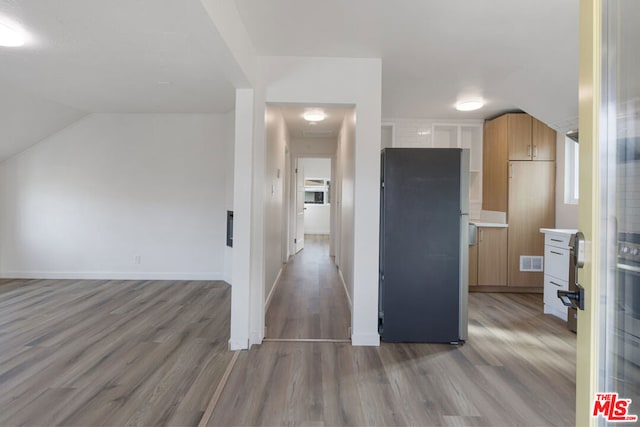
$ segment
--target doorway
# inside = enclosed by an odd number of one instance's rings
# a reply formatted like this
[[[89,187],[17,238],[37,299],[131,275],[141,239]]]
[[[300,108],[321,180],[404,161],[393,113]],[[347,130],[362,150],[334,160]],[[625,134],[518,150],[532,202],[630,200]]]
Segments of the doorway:
[[[292,212],[291,218],[292,254],[285,267],[266,313],[266,340],[349,340],[350,311],[340,273],[336,267],[332,249],[335,197],[332,185],[335,174],[333,157],[309,157],[297,156],[292,159],[291,177],[290,208]]]
[[[339,147],[345,127],[343,122],[347,112],[354,109],[334,106],[313,107],[313,111],[322,110],[326,116],[326,121],[307,123],[301,119],[309,107],[288,104],[268,107],[273,125],[284,124],[286,131],[280,133],[286,140],[287,146],[284,163],[285,179],[283,200],[284,216],[283,236],[285,251],[282,269],[275,283],[267,292],[265,307],[265,340],[329,340],[350,341],[351,307],[348,291],[336,261],[336,253],[339,249],[341,213],[339,208],[342,194]],[[266,224],[271,227],[278,224]]]
[[[304,248],[306,236],[313,237],[316,242],[326,240],[328,253],[332,255],[329,244],[332,233],[333,216],[331,199],[332,191],[333,162],[331,158],[317,157],[297,157],[292,179],[296,182],[295,195],[295,221],[292,225],[295,229],[293,247],[296,254]]]

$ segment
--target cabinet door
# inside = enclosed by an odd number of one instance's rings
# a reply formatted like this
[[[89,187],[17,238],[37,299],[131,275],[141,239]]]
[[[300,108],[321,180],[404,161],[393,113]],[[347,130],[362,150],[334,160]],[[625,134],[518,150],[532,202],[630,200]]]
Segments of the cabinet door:
[[[485,122],[484,129],[482,164],[483,162],[482,181],[482,209],[486,210],[506,212],[507,208],[507,164],[508,159],[507,154],[507,116],[503,115],[495,119]]]
[[[477,280],[479,286],[505,286],[507,283],[507,228],[479,228],[478,243],[478,261]]]
[[[556,146],[556,131],[551,128],[542,122],[532,117],[532,133],[533,155],[533,160],[551,161],[555,160]]]
[[[507,114],[508,123],[507,138],[509,160],[532,160],[532,117],[527,114]]]
[[[476,286],[478,283],[478,244],[469,246],[469,286]]]
[[[520,256],[544,256],[544,234],[540,233],[540,228],[555,228],[555,162],[529,162],[522,162],[510,162],[509,187],[509,198],[507,218],[508,224],[508,285],[523,287],[543,287],[543,272],[520,272]]]

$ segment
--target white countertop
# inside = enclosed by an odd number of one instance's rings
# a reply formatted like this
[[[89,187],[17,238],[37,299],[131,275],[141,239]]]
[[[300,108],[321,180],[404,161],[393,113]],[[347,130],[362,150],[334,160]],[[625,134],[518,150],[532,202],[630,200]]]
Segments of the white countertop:
[[[571,235],[576,234],[578,230],[576,229],[557,229],[541,228],[540,231],[542,233],[562,234],[567,235]]]
[[[507,228],[509,224],[501,223],[483,222],[474,220],[470,220],[469,223],[475,225],[476,227],[495,228]]]

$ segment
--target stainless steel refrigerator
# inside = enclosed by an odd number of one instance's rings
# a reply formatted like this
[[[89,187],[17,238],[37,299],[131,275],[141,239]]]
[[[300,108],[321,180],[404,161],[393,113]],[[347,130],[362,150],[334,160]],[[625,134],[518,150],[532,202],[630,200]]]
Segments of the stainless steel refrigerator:
[[[385,148],[381,156],[381,200],[379,298],[379,332],[383,341],[399,342],[463,343],[467,339],[468,263],[469,149]]]

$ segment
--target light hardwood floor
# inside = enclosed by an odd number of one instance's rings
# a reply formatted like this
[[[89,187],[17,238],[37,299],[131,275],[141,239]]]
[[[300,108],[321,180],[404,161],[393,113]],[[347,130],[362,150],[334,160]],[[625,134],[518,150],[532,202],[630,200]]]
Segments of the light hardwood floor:
[[[70,425],[83,426],[106,425],[197,425],[232,355],[227,349],[230,309],[230,287],[220,282],[128,281],[0,280],[0,425]]]
[[[269,342],[241,354],[209,424],[213,426],[244,425],[283,425],[336,426],[340,425],[483,426],[573,426],[575,401],[575,336],[558,320],[542,313],[542,295],[520,294],[477,294],[470,294],[470,325],[468,342],[460,347],[436,344],[383,344],[378,348],[352,347],[348,344],[326,343],[291,343]]]
[[[279,284],[274,292],[265,320],[267,338],[284,339],[349,339],[350,311],[345,291],[332,258],[329,254],[329,236],[315,235],[305,235],[305,249],[290,258],[281,276]]]

